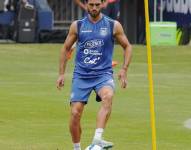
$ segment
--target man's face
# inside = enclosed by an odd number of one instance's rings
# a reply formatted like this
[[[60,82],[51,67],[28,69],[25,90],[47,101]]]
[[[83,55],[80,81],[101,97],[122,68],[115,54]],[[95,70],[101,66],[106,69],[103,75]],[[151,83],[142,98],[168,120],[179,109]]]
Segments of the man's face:
[[[96,18],[98,15],[99,17],[99,15],[101,11],[102,1],[100,0],[88,0],[87,5],[87,9],[88,13],[92,16],[90,17]]]

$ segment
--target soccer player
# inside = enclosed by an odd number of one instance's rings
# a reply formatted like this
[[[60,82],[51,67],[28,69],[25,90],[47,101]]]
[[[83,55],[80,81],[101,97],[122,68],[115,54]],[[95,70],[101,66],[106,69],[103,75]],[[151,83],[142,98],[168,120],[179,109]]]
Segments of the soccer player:
[[[117,20],[119,20],[120,14],[120,9],[119,11],[120,3],[119,5],[120,1],[121,0],[104,0],[102,4],[102,8],[101,12],[106,15],[112,19]],[[82,8],[83,12],[84,15],[88,14],[87,13],[86,3],[85,0],[74,0],[77,5],[81,8]],[[96,101],[99,102],[101,101],[101,99],[99,95],[97,93],[96,96]],[[70,59],[71,57],[72,51],[74,51],[75,47],[76,46],[72,46],[71,52],[70,52],[68,56],[69,56]],[[117,61],[112,61],[112,65],[113,67],[117,65]]]
[[[57,80],[57,88],[60,89],[64,86],[65,79],[64,78],[68,52],[70,51],[73,44],[77,41],[77,46],[75,62],[70,100],[71,107],[70,130],[74,146],[74,150],[81,150],[80,144],[81,136],[81,126],[80,122],[84,107],[88,103],[88,99],[92,90],[94,90],[102,99],[100,108],[97,114],[97,120],[95,134],[92,141],[93,144],[99,145],[104,148],[112,147],[114,143],[103,140],[102,136],[108,120],[110,116],[112,107],[112,100],[114,93],[114,89],[115,87],[113,79],[112,63],[112,59],[114,44],[114,37],[124,50],[124,59],[122,67],[119,72],[118,77],[121,83],[121,88],[126,88],[127,84],[127,72],[129,64],[131,59],[132,47],[124,33],[123,29],[120,23],[109,18],[101,13],[102,0],[87,0],[87,5],[88,15],[82,19],[75,21],[71,24],[69,32],[61,51],[60,57],[59,76]]]

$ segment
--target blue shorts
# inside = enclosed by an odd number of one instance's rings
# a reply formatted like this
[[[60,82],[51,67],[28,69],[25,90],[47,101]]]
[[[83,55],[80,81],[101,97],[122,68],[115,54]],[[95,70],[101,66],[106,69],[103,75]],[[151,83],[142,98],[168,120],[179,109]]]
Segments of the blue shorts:
[[[114,91],[115,87],[114,80],[112,75],[104,75],[104,76],[93,78],[73,78],[72,83],[72,87],[71,91],[70,102],[82,102],[86,104],[88,101],[88,99],[93,89],[96,93],[103,87],[108,86],[112,88]]]

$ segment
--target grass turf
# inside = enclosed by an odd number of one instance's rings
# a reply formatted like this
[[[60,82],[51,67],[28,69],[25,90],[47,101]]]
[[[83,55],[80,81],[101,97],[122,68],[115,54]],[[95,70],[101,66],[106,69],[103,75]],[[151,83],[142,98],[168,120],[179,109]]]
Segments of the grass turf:
[[[69,112],[70,111],[69,102],[70,89],[73,67],[73,60],[69,61],[66,73],[66,80],[64,89],[61,92],[56,89],[55,83],[58,76],[58,65],[59,51],[62,45],[58,44],[1,44],[0,47],[0,149],[7,150],[72,150],[72,144],[68,128]],[[190,47],[153,47],[153,72],[156,116],[157,148],[160,150],[190,150],[191,144],[191,130],[184,128],[184,121],[191,118],[191,103],[190,99],[191,95],[191,59],[191,54]],[[126,90],[121,89],[116,77],[116,93],[114,98],[112,115],[104,134],[105,138],[114,142],[115,146],[114,150],[147,150],[151,149],[151,139],[150,118],[147,69],[147,61],[146,48],[143,46],[134,46],[132,62],[128,74],[129,84]],[[82,123],[83,133],[81,142],[83,149],[91,142],[95,127],[95,118],[99,105],[95,101],[95,96],[93,93],[83,114]],[[117,45],[113,58],[121,63],[114,69],[115,78],[116,76],[122,62],[122,50]]]

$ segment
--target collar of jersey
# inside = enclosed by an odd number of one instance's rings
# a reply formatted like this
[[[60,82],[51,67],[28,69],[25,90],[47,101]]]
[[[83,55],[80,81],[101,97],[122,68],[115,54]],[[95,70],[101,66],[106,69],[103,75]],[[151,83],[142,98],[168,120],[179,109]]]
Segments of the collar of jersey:
[[[88,20],[91,24],[96,24],[100,22],[104,17],[103,13],[102,15],[101,13],[102,16],[98,21],[94,22],[91,21],[88,14],[87,18]]]

